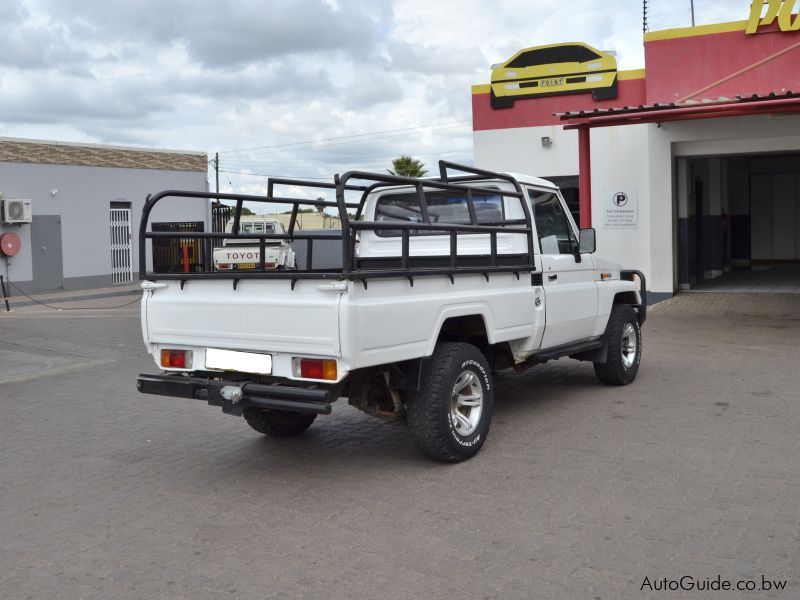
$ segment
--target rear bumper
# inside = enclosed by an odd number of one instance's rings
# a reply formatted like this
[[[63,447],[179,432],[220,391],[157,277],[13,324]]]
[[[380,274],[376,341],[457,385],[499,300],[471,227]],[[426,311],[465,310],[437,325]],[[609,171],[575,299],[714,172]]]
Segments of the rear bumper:
[[[137,380],[137,389],[142,393],[205,400],[209,405],[218,406],[227,414],[241,415],[244,408],[253,408],[317,414],[331,414],[331,403],[335,400],[330,391],[318,388],[295,387],[273,384],[261,384],[252,382],[230,381],[186,376],[179,374],[140,374]]]

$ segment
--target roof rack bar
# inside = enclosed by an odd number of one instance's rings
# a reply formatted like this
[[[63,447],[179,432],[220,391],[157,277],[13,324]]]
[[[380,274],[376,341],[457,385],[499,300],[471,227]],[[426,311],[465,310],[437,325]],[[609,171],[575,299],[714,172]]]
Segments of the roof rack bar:
[[[448,179],[447,170],[446,164],[444,160],[440,160],[439,162],[439,166],[440,178],[443,182],[448,183]]]
[[[516,181],[513,177],[504,173],[497,172],[451,162],[444,160],[439,160],[439,167],[442,178],[447,182],[447,173],[448,169],[456,170],[466,173],[472,174],[491,179],[499,179],[512,182]]]
[[[151,196],[150,201],[151,206],[164,198],[168,197],[201,198],[240,201],[270,203],[278,203],[285,204],[296,203],[307,206],[316,206],[321,204],[330,207],[335,207],[339,205],[335,202],[331,201],[322,201],[315,199],[278,196],[266,196],[239,194],[220,193],[208,192],[199,192],[179,190],[167,190],[158,193]],[[357,208],[359,204],[351,203],[347,205],[350,208]]]
[[[280,185],[288,185],[304,187],[309,187],[329,189],[335,189],[336,185],[335,183],[304,180],[288,178],[270,178],[268,182]],[[346,188],[352,191],[364,191],[367,186],[361,186],[351,185]]]
[[[379,182],[386,186],[416,186],[418,182],[422,182],[423,186],[439,190],[465,192],[469,188],[474,192],[490,195],[499,195],[506,196],[521,197],[521,192],[471,186],[449,183],[445,183],[437,179],[424,179],[408,177],[386,175],[357,171],[353,171],[345,173],[341,177],[342,180],[356,179],[371,180]],[[509,181],[516,181],[508,176],[498,176],[499,178]]]
[[[522,228],[485,225],[479,224],[475,225],[469,224],[435,223],[430,224],[413,222],[381,221],[359,221],[350,223],[350,227],[354,230],[400,230],[441,231],[443,236],[446,232],[454,230],[460,233],[489,233],[493,231],[500,233],[527,234],[532,232],[528,227]]]
[[[317,239],[342,239],[342,234],[328,234],[314,233],[310,232],[299,232],[292,235],[287,233],[281,234],[239,234],[235,239],[254,240],[258,240],[261,236],[268,240]],[[234,237],[229,233],[227,234],[219,232],[203,232],[147,231],[144,236],[147,239],[163,238],[212,239],[223,237]]]
[[[429,224],[431,223],[427,205],[427,201],[425,195],[422,182],[421,182],[416,185],[416,189],[420,208],[421,215],[424,223]]]
[[[396,269],[364,270],[348,274],[344,274],[338,271],[325,271],[321,270],[307,271],[303,270],[285,271],[272,271],[268,273],[269,278],[282,279],[293,279],[297,280],[307,278],[345,280],[353,280],[406,277],[410,275],[415,277],[433,275],[466,274],[505,273],[525,272],[533,268],[529,265],[522,263],[496,267],[486,266],[467,267],[461,266],[454,269],[447,267],[423,268],[411,268],[407,271],[401,271]],[[226,279],[231,277],[231,272],[195,273],[158,273],[146,272],[145,278],[152,281],[161,280]],[[257,271],[239,271],[234,273],[237,279],[254,279],[263,278],[265,274]]]
[[[243,200],[239,199],[236,203],[234,211],[234,218],[231,230],[231,233],[235,236],[239,234],[240,226],[241,213],[243,206]]]
[[[466,202],[470,219],[471,225],[478,225],[478,221],[474,205],[473,197],[471,189],[467,189],[466,196]]]
[[[348,274],[352,272],[353,266],[353,260],[355,253],[355,232],[352,228],[347,209],[345,194],[347,187],[347,175],[341,177],[337,172],[334,177],[336,200],[338,207],[342,230],[342,273]],[[362,196],[359,209],[367,196],[366,191]]]
[[[290,219],[288,227],[288,233],[290,236],[293,235],[297,220],[299,206],[298,204],[294,204],[291,212]]]

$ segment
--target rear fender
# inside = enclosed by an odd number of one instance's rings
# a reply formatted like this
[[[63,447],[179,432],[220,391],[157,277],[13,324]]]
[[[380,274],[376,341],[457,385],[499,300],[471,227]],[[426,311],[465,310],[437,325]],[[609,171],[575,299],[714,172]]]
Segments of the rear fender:
[[[495,322],[487,306],[483,304],[468,304],[466,305],[446,307],[441,313],[428,344],[426,356],[431,356],[433,353],[445,323],[450,319],[469,316],[476,316],[482,318],[487,341],[489,345],[497,343]]]

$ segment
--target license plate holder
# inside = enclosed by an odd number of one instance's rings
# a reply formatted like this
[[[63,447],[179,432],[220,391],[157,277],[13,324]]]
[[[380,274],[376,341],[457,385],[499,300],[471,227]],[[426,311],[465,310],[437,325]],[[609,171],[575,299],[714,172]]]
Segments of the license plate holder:
[[[227,371],[232,371],[261,374],[266,375],[271,375],[272,371],[272,356],[267,354],[237,351],[212,348],[206,348],[205,367],[209,369]]]
[[[552,78],[544,79],[540,81],[540,87],[553,87],[565,85],[566,79],[565,77],[560,77],[558,78]]]

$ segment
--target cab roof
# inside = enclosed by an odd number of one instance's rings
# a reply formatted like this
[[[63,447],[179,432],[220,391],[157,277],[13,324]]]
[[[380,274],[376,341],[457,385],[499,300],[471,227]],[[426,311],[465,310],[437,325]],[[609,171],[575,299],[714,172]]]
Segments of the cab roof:
[[[516,179],[519,183],[524,184],[539,186],[539,187],[558,188],[557,185],[547,180],[534,176],[525,174],[510,172],[505,172],[501,174],[510,176]]]

